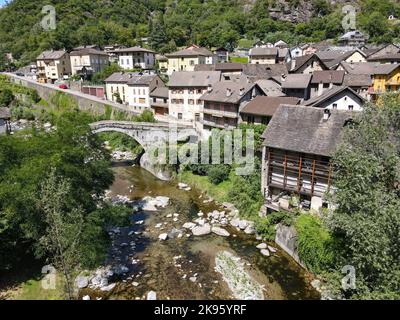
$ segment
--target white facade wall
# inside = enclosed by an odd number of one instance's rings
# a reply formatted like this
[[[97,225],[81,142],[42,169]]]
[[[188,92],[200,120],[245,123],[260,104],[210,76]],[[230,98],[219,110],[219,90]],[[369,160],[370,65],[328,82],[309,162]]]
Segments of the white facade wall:
[[[128,99],[127,101],[129,105],[134,109],[132,110],[138,111],[140,112],[151,108],[150,101],[150,91],[148,86],[129,86],[128,84],[127,88],[128,92]]]
[[[169,115],[173,117],[178,119],[180,114],[182,115],[182,119],[186,121],[196,121],[196,114],[200,115],[198,121],[202,121],[204,104],[203,102],[198,99],[208,90],[205,88],[169,88]],[[176,103],[177,99],[183,102],[181,103]]]
[[[120,53],[119,56],[118,60],[119,66],[125,70],[130,70],[135,68],[139,66],[140,68],[145,69],[153,69],[155,64],[155,55],[154,53],[142,52],[134,52],[130,53]]]
[[[326,101],[318,107],[320,107],[331,110],[335,109],[340,110],[350,110],[349,106],[353,106],[353,110],[356,111],[361,111],[363,110],[362,103],[359,98],[352,93],[348,92],[342,92],[334,98]],[[334,109],[334,104],[336,104],[336,106]]]

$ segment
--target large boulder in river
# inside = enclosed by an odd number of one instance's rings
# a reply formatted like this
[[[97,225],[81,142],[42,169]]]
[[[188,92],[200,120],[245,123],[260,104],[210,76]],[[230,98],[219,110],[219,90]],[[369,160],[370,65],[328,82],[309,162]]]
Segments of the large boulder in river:
[[[208,223],[201,226],[197,226],[192,229],[192,232],[194,236],[200,236],[207,235],[211,233],[211,227]]]
[[[230,233],[226,230],[220,227],[213,226],[211,230],[214,233],[220,236],[229,237],[230,235]]]
[[[157,295],[155,291],[151,291],[149,292],[148,292],[147,296],[147,300],[157,300]]]
[[[197,224],[190,222],[188,222],[184,224],[183,227],[183,228],[188,229],[193,229],[196,225]]]
[[[240,221],[240,219],[236,218],[235,218],[231,220],[230,223],[233,227],[239,227]]]
[[[81,289],[86,288],[89,284],[89,277],[83,276],[78,276],[76,279],[76,284],[79,289]]]
[[[240,220],[239,224],[239,228],[242,230],[244,230],[249,226],[249,222],[245,220]]]

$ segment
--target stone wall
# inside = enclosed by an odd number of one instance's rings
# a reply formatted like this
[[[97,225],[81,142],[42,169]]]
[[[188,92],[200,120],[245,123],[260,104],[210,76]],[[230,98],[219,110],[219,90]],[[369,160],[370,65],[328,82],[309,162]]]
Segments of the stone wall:
[[[290,227],[280,224],[277,226],[276,233],[275,242],[288,254],[298,263],[303,267],[305,268],[305,266],[301,261],[299,257],[297,249],[297,245],[298,237],[297,232],[293,226]]]

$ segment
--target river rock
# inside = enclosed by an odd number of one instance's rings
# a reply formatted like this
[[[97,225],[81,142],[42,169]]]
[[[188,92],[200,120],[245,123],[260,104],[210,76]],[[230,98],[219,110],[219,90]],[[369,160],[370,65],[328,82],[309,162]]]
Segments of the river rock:
[[[268,246],[268,250],[273,253],[276,253],[277,251],[277,249],[271,246]]]
[[[129,268],[123,265],[119,265],[115,267],[114,266],[114,270],[113,268],[115,274],[117,275],[121,275],[125,274],[129,272]]]
[[[241,223],[240,219],[236,218],[235,218],[231,220],[230,223],[233,227],[239,227],[240,221]]]
[[[139,286],[139,283],[137,282],[132,282],[132,286],[137,287]]]
[[[270,254],[269,250],[265,249],[261,249],[260,251],[262,255],[269,257],[270,255]]]
[[[254,226],[253,225],[249,225],[245,228],[244,232],[247,234],[255,234],[256,232],[256,230]]]
[[[78,276],[76,279],[76,284],[79,289],[81,289],[86,288],[89,284],[89,278],[85,276]]]
[[[242,230],[244,230],[249,226],[249,222],[245,220],[240,220],[239,223],[238,227]]]
[[[205,224],[201,226],[197,226],[192,229],[192,232],[194,236],[198,236],[207,235],[211,233],[211,226],[209,224]]]
[[[183,227],[183,228],[187,229],[191,229],[195,227],[196,225],[197,224],[190,222],[188,222],[184,224]]]
[[[220,227],[213,226],[211,230],[214,233],[220,236],[229,237],[230,235],[230,233],[226,230]]]
[[[193,276],[194,277],[191,277],[188,279],[192,282],[196,282],[197,281],[197,277]]]
[[[182,231],[178,229],[174,228],[169,232],[171,233],[168,233],[168,238],[172,238],[170,239],[177,238],[181,233],[182,235]]]
[[[183,183],[178,183],[178,188],[180,189],[184,189],[189,187],[187,184]]]
[[[149,292],[148,292],[147,296],[147,300],[157,300],[157,295],[155,291],[151,291]]]
[[[114,283],[107,286],[101,287],[100,290],[103,291],[108,292],[114,289],[116,285],[116,283]]]
[[[258,245],[257,244],[256,248],[261,250],[262,249],[267,249],[267,244],[266,243],[262,243]]]
[[[162,241],[164,241],[168,239],[168,234],[167,233],[163,233],[159,235],[158,239]]]
[[[83,300],[91,300],[90,296],[89,295],[85,295],[82,299]]]

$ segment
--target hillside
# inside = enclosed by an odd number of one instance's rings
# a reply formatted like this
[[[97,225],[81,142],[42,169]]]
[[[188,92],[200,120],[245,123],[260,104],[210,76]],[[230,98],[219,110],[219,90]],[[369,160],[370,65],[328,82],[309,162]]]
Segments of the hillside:
[[[188,44],[194,42],[204,46],[220,46],[235,47],[240,39],[261,39],[273,41],[281,38],[292,44],[308,41],[319,41],[328,38],[335,38],[343,32],[341,24],[342,15],[339,4],[348,3],[358,4],[361,8],[359,16],[359,27],[371,35],[371,40],[377,42],[385,42],[394,40],[400,34],[398,26],[390,25],[387,18],[391,13],[400,17],[400,5],[391,0],[361,0],[357,1],[335,0],[314,0],[310,1],[298,0],[216,0],[210,1],[198,0],[36,0],[13,0],[10,4],[0,10],[0,53],[12,52],[19,65],[26,64],[36,57],[42,50],[52,48],[56,49],[63,48],[70,49],[77,45],[88,44],[106,45],[112,43],[119,43],[127,45],[145,45],[140,39],[150,38],[149,46],[158,51],[167,52]],[[57,10],[57,29],[46,33],[39,24],[44,16],[40,8],[51,3]]]

